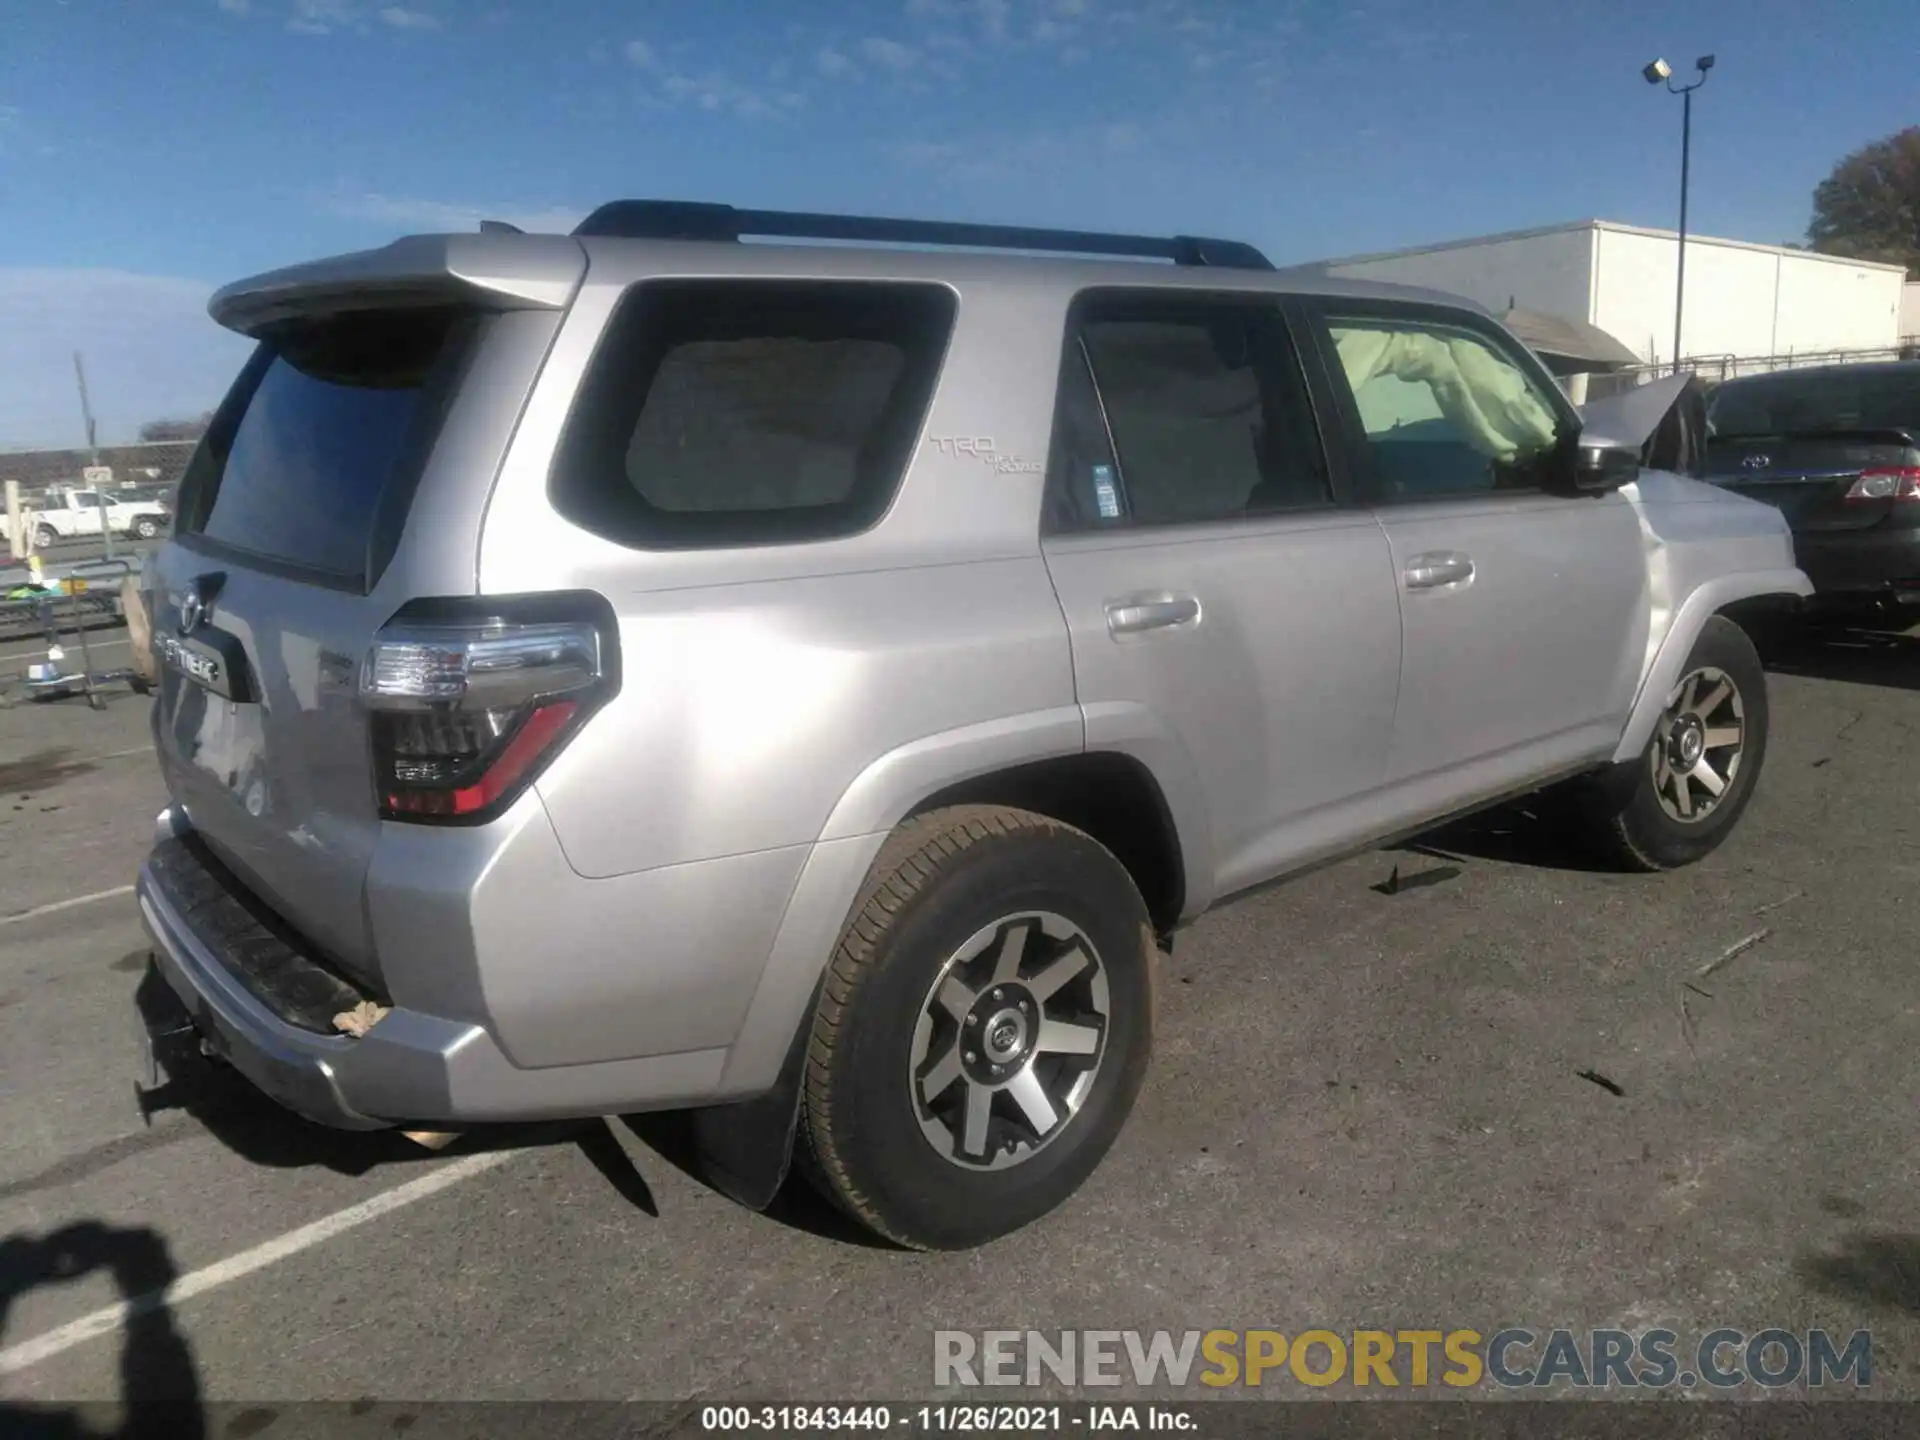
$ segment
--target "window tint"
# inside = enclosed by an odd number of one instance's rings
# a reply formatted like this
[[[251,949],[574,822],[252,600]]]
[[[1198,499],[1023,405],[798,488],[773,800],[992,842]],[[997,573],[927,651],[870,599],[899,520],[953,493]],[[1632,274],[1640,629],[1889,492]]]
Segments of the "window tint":
[[[1350,390],[1367,441],[1377,492],[1382,499],[1415,499],[1540,485],[1543,469],[1558,440],[1559,417],[1542,383],[1486,340],[1469,331],[1435,323],[1333,318],[1328,323],[1338,361],[1336,372]]]
[[[893,497],[919,434],[954,316],[954,297],[944,288],[871,283],[717,282],[643,283],[622,301],[595,358],[556,462],[552,492],[557,506],[577,523],[618,542],[650,548],[791,541],[854,533],[876,521]]]
[[[1920,426],[1920,365],[1896,369],[1795,375],[1790,372],[1769,377],[1727,382],[1716,389],[1709,408],[1712,433],[1717,438],[1783,436],[1833,430],[1905,429]]]
[[[472,331],[451,311],[395,311],[344,315],[292,323],[268,339],[241,381],[220,427],[198,448],[183,485],[192,502],[180,528],[235,549],[354,585],[371,583],[370,562],[378,531],[396,503],[408,501],[439,421],[445,368],[456,362]]]
[[[97,492],[83,491],[71,493],[71,502],[87,508],[96,508],[100,502]]]
[[[1159,525],[1241,518],[1329,504],[1331,496],[1311,404],[1278,313],[1263,306],[1156,303],[1151,309],[1098,301],[1084,307],[1070,343],[1056,432],[1056,491],[1074,523]],[[1098,400],[1076,391],[1086,376],[1072,367],[1073,352],[1083,346]],[[1105,453],[1109,428],[1114,455]]]

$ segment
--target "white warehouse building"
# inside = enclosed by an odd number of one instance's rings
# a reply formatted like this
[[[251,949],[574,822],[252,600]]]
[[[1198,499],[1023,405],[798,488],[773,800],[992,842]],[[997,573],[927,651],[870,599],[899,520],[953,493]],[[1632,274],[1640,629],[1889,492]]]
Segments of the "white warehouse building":
[[[1678,249],[1676,232],[1591,220],[1558,226],[1322,262],[1313,267],[1336,275],[1420,286],[1466,296],[1498,313],[1513,307],[1593,324],[1653,365],[1672,362]],[[1901,337],[1904,269],[1796,250],[1689,234],[1687,239],[1683,358],[1690,360],[1893,349]]]

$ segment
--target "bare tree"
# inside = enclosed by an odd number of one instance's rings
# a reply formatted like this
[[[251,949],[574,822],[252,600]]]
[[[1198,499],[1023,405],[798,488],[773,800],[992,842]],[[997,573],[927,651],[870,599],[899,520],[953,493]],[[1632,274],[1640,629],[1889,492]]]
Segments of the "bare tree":
[[[1904,265],[1910,278],[1920,278],[1920,126],[1913,126],[1869,144],[1842,159],[1816,189],[1808,238],[1815,251],[1857,259]]]

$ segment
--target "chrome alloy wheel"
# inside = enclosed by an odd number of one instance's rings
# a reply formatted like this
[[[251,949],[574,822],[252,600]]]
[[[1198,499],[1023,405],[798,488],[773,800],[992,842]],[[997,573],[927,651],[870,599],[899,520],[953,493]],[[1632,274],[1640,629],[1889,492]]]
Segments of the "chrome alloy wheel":
[[[1655,793],[1666,815],[1685,824],[1697,823],[1712,813],[1732,786],[1742,760],[1745,734],[1745,710],[1738,686],[1724,670],[1709,666],[1691,671],[1671,693],[1657,727],[1650,760]]]
[[[1090,938],[1076,924],[1053,912],[1011,914],[978,930],[945,962],[923,1002],[913,1037],[908,1079],[915,1112],[928,1142],[955,1166],[980,1170],[1001,1170],[1031,1158],[1065,1131],[1091,1091],[1104,1055],[1110,1003],[1107,973]]]

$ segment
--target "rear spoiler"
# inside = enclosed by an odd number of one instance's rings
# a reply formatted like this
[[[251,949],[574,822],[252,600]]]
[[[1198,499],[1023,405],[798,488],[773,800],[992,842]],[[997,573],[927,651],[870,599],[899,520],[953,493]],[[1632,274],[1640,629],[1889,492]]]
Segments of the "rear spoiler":
[[[223,287],[211,297],[207,309],[216,323],[253,338],[285,319],[354,310],[454,303],[476,304],[492,309],[562,309],[571,302],[588,264],[583,246],[571,237],[491,233],[408,236],[381,247],[267,272]]]

